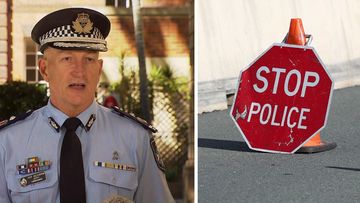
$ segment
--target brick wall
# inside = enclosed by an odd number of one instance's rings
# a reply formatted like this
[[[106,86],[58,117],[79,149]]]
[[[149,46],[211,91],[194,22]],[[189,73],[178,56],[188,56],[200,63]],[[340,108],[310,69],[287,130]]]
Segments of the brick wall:
[[[8,59],[8,27],[7,29],[8,21],[8,8],[7,1],[3,0],[0,0],[0,84],[4,83],[7,79]]]
[[[158,16],[143,16],[144,30],[145,52],[147,57],[184,56],[189,56],[188,31],[188,16],[180,17]],[[122,16],[120,17],[111,17],[112,28],[108,39],[109,51],[108,55],[113,55],[117,52],[121,52],[126,51],[127,56],[136,56],[136,49],[132,17],[128,16]]]
[[[189,36],[188,9],[187,0],[175,1],[169,0],[165,1],[163,0],[151,1],[149,0],[144,2],[142,9],[144,25],[144,31],[145,53],[147,58],[148,68],[152,65],[168,65],[176,70],[179,75],[187,75],[189,66]],[[31,30],[37,21],[50,12],[61,8],[70,6],[70,0],[61,1],[55,0],[57,4],[51,5],[39,4],[39,0],[35,0],[36,3],[31,3],[27,1],[19,1],[15,0],[12,25],[13,29],[12,35],[13,41],[12,49],[15,50],[12,55],[13,59],[13,69],[12,74],[13,80],[25,80],[26,76],[25,65],[25,48],[24,43],[25,38],[29,38]],[[93,2],[89,6],[97,9],[104,14],[108,16],[111,22],[112,29],[107,39],[109,51],[101,54],[105,57],[112,58],[119,57],[121,52],[125,52],[129,66],[137,66],[137,54],[134,35],[134,31],[131,8],[122,8],[104,7],[105,0],[102,5],[95,6]],[[0,29],[0,35],[7,32]],[[88,1],[84,1],[83,6],[87,6]],[[109,67],[115,67],[115,66],[112,61]],[[1,3],[6,1],[0,0]]]

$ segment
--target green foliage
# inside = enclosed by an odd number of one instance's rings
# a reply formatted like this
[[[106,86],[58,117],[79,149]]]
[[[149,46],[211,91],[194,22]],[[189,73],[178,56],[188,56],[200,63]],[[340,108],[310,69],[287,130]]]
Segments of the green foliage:
[[[153,66],[150,72],[150,76],[149,78],[152,83],[154,87],[161,87],[160,89],[165,93],[170,100],[173,110],[176,111],[177,107],[180,105],[179,100],[180,97],[184,98],[184,96],[188,102],[189,98],[189,92],[188,79],[185,77],[174,77],[173,72],[169,66],[163,66],[165,67],[157,66]],[[188,127],[187,123],[178,123],[178,128],[174,132],[181,135],[186,134]]]
[[[127,111],[127,112],[131,112],[135,114],[136,115],[140,115],[141,113],[141,108],[139,96],[139,89],[137,85],[138,83],[138,78],[136,72],[133,70],[126,70],[122,72],[121,79],[120,81],[115,83],[111,84],[110,91],[114,92],[119,95],[119,107]]]
[[[171,125],[178,126],[174,129],[171,129],[170,136],[176,138],[176,142],[184,148],[172,149],[175,150],[182,150],[186,151],[186,147],[188,128],[188,123],[184,121],[187,114],[186,110],[188,102],[190,98],[189,91],[189,80],[185,77],[176,77],[170,66],[152,66],[148,74],[148,81],[150,109],[151,118],[154,118],[152,108],[156,108],[156,110],[169,111],[167,112],[173,116],[170,118],[162,118],[161,125]],[[140,92],[140,83],[138,71],[137,67],[125,67],[124,62],[125,54],[120,54],[120,65],[119,69],[120,79],[118,82],[111,84],[110,92],[111,91],[119,96],[119,107],[128,112],[134,113],[136,116],[143,117],[141,113]],[[166,161],[165,159],[166,170],[165,174],[168,181],[176,181],[180,179],[182,174],[183,159],[180,157],[174,158],[170,156]],[[164,140],[160,139],[157,141],[158,147],[169,148],[163,141],[168,138],[164,138]]]
[[[119,57],[120,63],[119,71],[120,77],[120,81],[113,83],[110,87],[110,91],[118,95],[119,95],[119,107],[125,111],[133,113],[138,116],[141,116],[141,108],[139,87],[139,77],[137,72],[136,72],[134,67],[125,67],[124,59],[126,54],[125,52],[121,52]]]
[[[13,115],[17,115],[25,112],[30,109],[36,109],[46,105],[47,101],[46,91],[46,87],[43,85],[28,84],[25,82],[16,81],[12,82],[0,85],[0,120],[6,119]]]
[[[134,67],[129,68],[125,68],[123,61],[124,59],[122,54],[120,58],[121,61],[119,69],[120,77],[121,77],[120,81],[112,84],[109,90],[119,95],[119,107],[123,109],[128,112],[131,112],[138,116],[142,117],[141,112],[140,94],[139,83],[139,78],[138,73]],[[183,94],[188,98],[188,79],[185,77],[174,77],[173,72],[169,66],[153,66],[150,71],[148,79],[149,96],[150,104],[152,104],[153,100],[153,95],[154,89],[161,88],[165,93],[170,94]],[[152,108],[152,105],[149,107]]]
[[[149,79],[153,84],[154,86],[163,87],[165,92],[170,93],[174,93],[176,92],[188,94],[188,79],[185,77],[175,77],[173,72],[171,68],[168,66],[163,66],[165,67],[159,66],[153,66],[150,71],[150,74]]]

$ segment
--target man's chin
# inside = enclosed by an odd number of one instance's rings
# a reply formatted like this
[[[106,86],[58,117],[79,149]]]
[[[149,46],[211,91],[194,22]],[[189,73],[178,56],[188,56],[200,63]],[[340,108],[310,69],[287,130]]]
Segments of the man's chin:
[[[75,96],[69,98],[71,99],[68,102],[69,104],[75,108],[79,109],[80,108],[85,108],[92,104],[93,98],[85,98],[81,97],[78,95]]]

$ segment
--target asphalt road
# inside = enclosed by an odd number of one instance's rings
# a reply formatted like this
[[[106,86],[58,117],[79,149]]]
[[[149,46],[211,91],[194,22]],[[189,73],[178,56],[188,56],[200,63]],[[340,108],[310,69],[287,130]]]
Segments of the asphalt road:
[[[327,125],[321,133],[322,141],[336,142],[337,147],[331,151],[309,154],[276,154],[256,152],[249,149],[229,116],[230,106],[228,110],[199,114],[198,119],[198,202],[303,202],[360,202],[360,87],[353,87],[334,91]]]

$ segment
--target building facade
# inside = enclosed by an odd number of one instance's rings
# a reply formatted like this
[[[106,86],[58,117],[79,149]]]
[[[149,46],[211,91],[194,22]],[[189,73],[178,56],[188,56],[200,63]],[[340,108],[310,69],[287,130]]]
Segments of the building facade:
[[[120,65],[120,57],[124,55],[125,65],[129,67],[137,67],[138,63],[132,16],[131,0],[73,1],[68,0],[66,1],[55,0],[50,2],[37,0],[30,1],[22,0],[8,0],[6,1],[0,1],[0,76],[0,82],[3,83],[8,80],[15,80],[26,81],[32,83],[36,83],[42,80],[37,68],[37,60],[42,55],[38,51],[37,46],[31,39],[31,31],[36,22],[48,13],[59,9],[78,6],[91,8],[107,15],[111,22],[112,28],[110,33],[107,39],[109,51],[101,55],[104,61],[103,75],[101,80],[111,82],[119,80],[118,70]],[[177,75],[188,76],[190,64],[189,57],[190,52],[189,47],[189,33],[188,21],[189,9],[188,0],[146,0],[140,1],[143,21],[143,32],[144,38],[146,59],[148,68],[154,65],[161,66],[169,65]]]
[[[11,9],[10,11],[11,6],[10,2],[9,2],[5,0],[0,0],[0,84],[4,82],[9,78],[11,79],[11,74],[10,74],[12,66],[11,65],[11,61],[10,61],[12,53],[10,48],[11,46],[11,39],[10,35],[11,31],[11,25],[10,21],[11,17]]]

